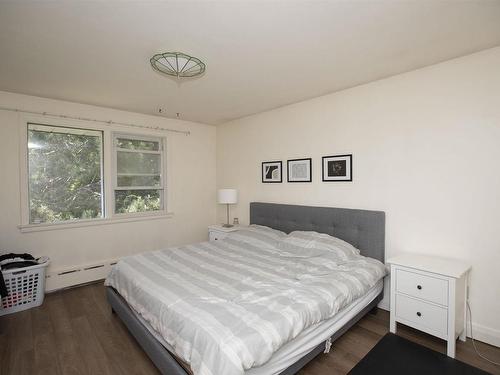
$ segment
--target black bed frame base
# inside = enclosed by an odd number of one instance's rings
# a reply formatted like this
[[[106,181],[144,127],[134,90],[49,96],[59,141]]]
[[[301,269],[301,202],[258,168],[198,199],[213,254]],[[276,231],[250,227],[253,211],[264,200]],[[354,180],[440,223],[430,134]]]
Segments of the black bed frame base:
[[[116,313],[155,365],[163,375],[189,375],[186,371],[175,358],[148,330],[135,315],[129,306],[116,290],[111,287],[106,287],[107,298],[111,306],[113,312]],[[336,340],[368,313],[376,309],[377,305],[383,297],[383,291],[376,298],[350,320],[330,338],[333,343]],[[309,353],[279,374],[282,375],[291,375],[295,374],[310,361],[325,350],[326,341],[320,344]]]

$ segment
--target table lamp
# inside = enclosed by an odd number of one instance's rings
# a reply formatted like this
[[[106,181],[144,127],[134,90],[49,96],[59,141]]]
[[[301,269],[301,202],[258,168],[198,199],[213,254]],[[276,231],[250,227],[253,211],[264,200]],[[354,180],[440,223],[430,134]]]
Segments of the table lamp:
[[[227,208],[227,223],[222,226],[228,228],[233,226],[233,225],[229,223],[229,205],[232,204],[236,204],[238,199],[238,194],[236,189],[219,189],[218,192],[218,203],[221,204],[226,204]]]

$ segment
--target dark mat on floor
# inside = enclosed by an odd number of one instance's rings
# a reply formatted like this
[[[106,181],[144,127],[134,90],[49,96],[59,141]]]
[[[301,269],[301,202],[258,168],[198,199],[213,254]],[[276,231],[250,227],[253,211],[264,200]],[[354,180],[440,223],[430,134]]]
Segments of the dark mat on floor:
[[[379,342],[349,373],[349,375],[391,375],[395,374],[412,375],[483,375],[488,373],[457,360],[451,358],[443,354],[412,342],[396,335],[387,333]]]

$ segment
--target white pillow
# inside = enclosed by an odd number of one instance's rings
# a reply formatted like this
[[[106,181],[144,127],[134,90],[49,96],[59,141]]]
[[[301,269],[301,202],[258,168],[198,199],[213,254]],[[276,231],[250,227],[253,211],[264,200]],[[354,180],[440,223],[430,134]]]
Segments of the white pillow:
[[[342,259],[347,260],[353,259],[359,256],[360,251],[352,245],[340,239],[327,234],[310,231],[294,231],[288,235],[287,240],[299,245],[306,247],[308,249],[314,249],[314,253],[326,252],[330,252]]]
[[[323,249],[320,249],[315,246],[315,241],[310,239],[304,238],[299,237],[301,236],[292,236],[291,234],[281,240],[278,245],[278,249],[281,255],[287,257],[302,258],[306,258],[318,256],[326,253],[327,251]]]
[[[255,225],[251,225],[249,226],[230,233],[225,238],[234,240],[251,244],[255,246],[269,248],[277,248],[279,241],[287,235],[284,232],[270,228],[265,226]]]
[[[262,233],[274,238],[275,239],[280,240],[285,237],[286,237],[286,233],[282,231],[278,230],[265,226],[253,224],[252,224],[247,227],[248,229],[253,231]]]

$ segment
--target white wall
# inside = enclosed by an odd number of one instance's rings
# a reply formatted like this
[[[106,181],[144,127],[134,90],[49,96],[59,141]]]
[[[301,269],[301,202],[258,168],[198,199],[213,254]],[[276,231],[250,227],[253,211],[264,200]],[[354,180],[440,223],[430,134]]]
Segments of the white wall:
[[[26,233],[21,233],[17,226],[21,224],[20,209],[20,152],[19,127],[24,126],[20,121],[21,114],[0,110],[0,195],[1,199],[0,230],[0,252],[29,252],[35,255],[48,255],[51,259],[50,272],[76,266],[91,264],[139,252],[163,248],[168,246],[201,241],[207,238],[207,226],[215,221],[215,185],[216,131],[214,126],[168,119],[80,104],[0,92],[0,106],[21,108],[25,110],[40,111],[155,126],[160,126],[191,131],[189,136],[173,133],[156,133],[167,137],[168,147],[168,161],[169,197],[168,208],[174,215],[170,218],[166,218],[133,222]],[[65,286],[72,283],[73,279],[63,282],[49,281],[49,289]],[[130,128],[116,128],[129,132]],[[79,277],[77,281],[87,281]]]
[[[242,223],[248,222],[248,202],[258,201],[382,210],[386,212],[386,256],[390,257],[402,252],[416,252],[463,259],[473,264],[470,293],[476,334],[484,340],[500,345],[500,175],[500,47],[415,71],[227,123],[217,127],[217,184],[219,188],[232,187],[239,189],[240,201],[233,211]],[[283,160],[285,169],[286,159],[313,157],[313,183],[261,184],[261,161]],[[321,183],[321,156],[353,153],[353,182]],[[224,220],[224,210],[220,208],[219,219]]]

